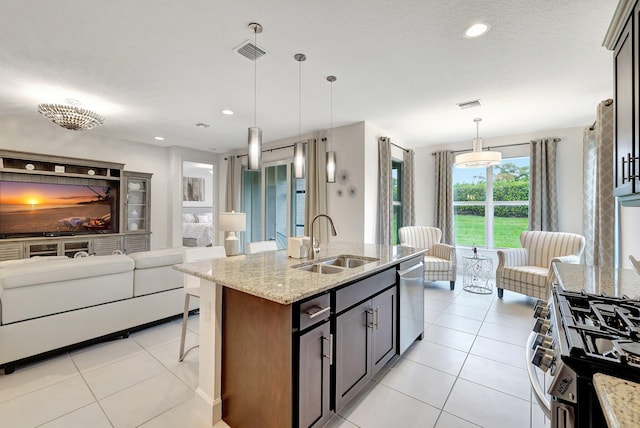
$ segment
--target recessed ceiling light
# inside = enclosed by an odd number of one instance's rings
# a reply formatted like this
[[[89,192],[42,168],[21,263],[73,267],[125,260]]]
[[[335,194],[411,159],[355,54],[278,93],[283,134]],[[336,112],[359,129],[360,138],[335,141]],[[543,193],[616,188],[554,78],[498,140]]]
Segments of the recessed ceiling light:
[[[465,31],[464,36],[466,38],[475,38],[480,36],[488,32],[491,28],[489,24],[485,23],[477,23],[472,25]]]
[[[153,138],[156,140],[161,141],[165,140],[164,139],[164,137],[157,136]]]
[[[234,113],[233,111],[228,109],[225,109],[221,111],[222,114],[227,115],[233,115]]]

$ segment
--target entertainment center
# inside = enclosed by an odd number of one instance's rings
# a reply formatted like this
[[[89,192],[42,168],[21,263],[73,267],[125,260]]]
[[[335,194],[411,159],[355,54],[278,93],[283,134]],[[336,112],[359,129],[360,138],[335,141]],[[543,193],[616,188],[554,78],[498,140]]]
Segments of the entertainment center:
[[[150,203],[152,174],[124,171],[124,164],[4,150],[0,150],[0,261],[27,258],[38,256],[63,256],[72,257],[80,251],[93,255],[108,255],[117,250],[129,253],[150,250]]]

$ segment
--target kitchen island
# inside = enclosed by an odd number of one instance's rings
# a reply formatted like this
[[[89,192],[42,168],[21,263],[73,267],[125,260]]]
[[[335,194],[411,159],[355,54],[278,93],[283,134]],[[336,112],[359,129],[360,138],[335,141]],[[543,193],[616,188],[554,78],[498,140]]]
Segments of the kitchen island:
[[[197,408],[212,425],[222,419],[232,427],[279,427],[320,426],[369,382],[373,375],[398,354],[400,312],[397,270],[405,262],[421,259],[425,250],[407,247],[366,244],[326,244],[313,260],[290,259],[283,250],[177,265],[176,270],[201,278],[200,314],[199,385],[197,392]]]

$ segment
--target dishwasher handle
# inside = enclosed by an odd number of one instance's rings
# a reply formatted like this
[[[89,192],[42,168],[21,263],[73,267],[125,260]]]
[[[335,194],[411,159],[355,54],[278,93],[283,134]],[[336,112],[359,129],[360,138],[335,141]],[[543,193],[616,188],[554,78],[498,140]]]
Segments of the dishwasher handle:
[[[403,277],[409,276],[409,273],[414,271],[418,269],[423,270],[424,266],[423,262],[420,262],[406,269],[398,271],[398,275],[402,278]]]

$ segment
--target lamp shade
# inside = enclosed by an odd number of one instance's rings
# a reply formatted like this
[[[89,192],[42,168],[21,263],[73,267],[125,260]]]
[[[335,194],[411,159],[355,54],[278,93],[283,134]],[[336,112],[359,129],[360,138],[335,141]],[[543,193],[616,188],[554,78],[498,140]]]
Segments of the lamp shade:
[[[492,151],[475,151],[457,155],[455,162],[457,168],[484,168],[500,164],[502,157],[500,152]]]
[[[301,142],[297,142],[294,146],[294,177],[298,179],[305,178],[305,144]]]
[[[248,127],[248,170],[261,170],[262,154],[262,130],[257,127]]]
[[[331,183],[336,183],[336,155],[334,151],[326,152],[326,182]]]
[[[219,230],[227,232],[246,231],[246,213],[226,212],[220,212],[219,215]]]

